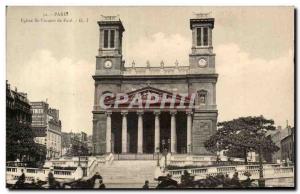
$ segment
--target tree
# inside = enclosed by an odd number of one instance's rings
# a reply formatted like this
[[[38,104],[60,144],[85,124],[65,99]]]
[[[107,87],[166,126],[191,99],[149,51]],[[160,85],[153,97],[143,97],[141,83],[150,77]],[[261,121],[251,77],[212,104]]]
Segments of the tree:
[[[21,161],[27,162],[34,161],[39,161],[43,162],[45,160],[46,150],[46,149],[40,146],[36,143],[34,141],[34,135],[35,137],[33,130],[29,127],[25,125],[19,124],[18,123],[13,121],[14,120],[8,120],[7,124],[6,133],[6,142],[7,148],[6,155],[7,161],[16,161],[14,160],[18,159]]]
[[[81,141],[78,137],[77,138],[76,136],[71,138],[71,145],[69,149],[67,151],[66,155],[69,156],[85,156],[89,155],[89,154],[88,150],[87,145],[86,143]]]
[[[216,133],[207,140],[204,144],[207,150],[213,152],[225,150],[224,154],[230,157],[242,157],[245,159],[245,163],[247,163],[247,156],[250,151],[260,152],[259,151],[260,146],[262,150],[264,152],[274,153],[279,150],[279,147],[272,141],[270,137],[266,137],[266,132],[275,130],[274,121],[272,120],[266,119],[262,116],[256,117],[252,117],[242,117],[228,121],[218,123],[218,129]]]

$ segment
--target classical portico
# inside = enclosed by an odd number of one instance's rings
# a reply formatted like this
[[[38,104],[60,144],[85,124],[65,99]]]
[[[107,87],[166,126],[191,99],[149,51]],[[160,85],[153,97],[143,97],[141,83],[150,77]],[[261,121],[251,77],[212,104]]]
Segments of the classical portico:
[[[192,35],[191,50],[189,57],[189,64],[183,64],[174,57],[174,64],[166,64],[163,60],[158,64],[153,64],[145,58],[145,64],[137,64],[133,61],[127,62],[123,60],[122,49],[122,39],[125,29],[120,19],[116,16],[103,17],[98,23],[100,33],[99,52],[96,58],[96,70],[93,76],[95,83],[95,89],[93,113],[93,132],[94,154],[115,153],[135,153],[139,154],[161,152],[165,150],[174,153],[211,154],[204,148],[204,143],[216,130],[217,117],[218,113],[216,103],[216,85],[218,76],[215,72],[215,57],[212,44],[212,31],[214,27],[214,18],[199,15],[189,21]],[[152,98],[154,93],[159,99],[153,103],[148,103]],[[126,94],[128,98],[120,98],[120,94]],[[105,95],[104,101],[105,107],[100,105]],[[174,101],[165,103],[165,98]]]
[[[178,146],[181,148],[179,153],[187,153],[191,151],[188,149],[191,145],[191,128],[191,124],[188,125],[187,128],[179,129],[183,131],[179,134],[186,133],[186,144],[182,144],[178,145],[177,139],[178,133],[177,135],[176,122],[176,112],[172,111],[173,112],[164,112],[170,114],[171,120],[171,132],[168,138],[163,140],[160,138],[161,134],[160,123],[161,121],[160,116],[160,112],[156,111],[151,113],[155,115],[154,132],[154,136],[143,136],[144,130],[143,124],[144,120],[143,116],[143,112],[139,111],[140,112],[133,112],[137,114],[138,120],[136,134],[137,139],[136,141],[136,151],[131,151],[130,147],[132,139],[131,136],[128,136],[128,128],[127,123],[131,121],[127,121],[127,115],[126,117],[127,112],[115,112],[115,114],[122,114],[122,128],[118,131],[121,135],[121,139],[122,145],[121,150],[112,150],[113,144],[119,143],[111,139],[112,132],[111,125],[112,120],[111,119],[111,114],[110,112],[106,114],[107,118],[106,123],[107,128],[106,129],[107,138],[106,145],[106,153],[137,153],[141,154],[146,152],[149,153],[153,153],[158,151],[162,152],[164,148],[173,153],[177,153]],[[154,141],[153,146],[148,147],[147,145],[145,149],[144,142],[148,142],[150,137],[154,139],[149,141]],[[189,123],[191,119],[191,113],[186,111],[187,119],[187,123]],[[169,140],[170,145],[167,144]]]
[[[162,108],[161,98],[157,103],[152,104],[147,108],[145,108],[149,95],[155,94],[162,97],[163,94],[168,94],[170,97],[172,94],[166,91],[159,90],[149,86],[127,94],[129,95],[129,99],[133,99],[133,96],[142,95],[141,102],[142,107],[139,108],[135,107],[129,108],[132,101],[125,102],[117,108],[115,108],[115,98],[108,99],[104,102],[111,107],[104,111],[106,116],[106,153],[112,153],[153,153],[159,151],[161,152],[165,149],[173,153],[186,153],[191,151],[190,147],[192,141],[191,137],[192,125],[192,109],[187,109],[191,102],[189,97],[176,96],[177,100],[174,104],[174,107],[178,107],[181,101],[182,108],[171,108],[169,103]],[[121,123],[121,125],[116,125],[113,123]],[[121,147],[115,146],[121,143]],[[162,128],[160,123],[164,123]],[[111,138],[115,136],[120,138]],[[178,143],[177,139],[181,139]]]

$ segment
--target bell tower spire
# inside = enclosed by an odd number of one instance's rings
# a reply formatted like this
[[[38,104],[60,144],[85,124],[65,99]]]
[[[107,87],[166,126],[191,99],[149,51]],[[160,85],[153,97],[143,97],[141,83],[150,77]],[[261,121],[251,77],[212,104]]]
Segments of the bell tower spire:
[[[96,75],[110,74],[111,75],[120,75],[123,68],[122,55],[122,41],[123,33],[125,30],[119,17],[120,16],[103,16],[102,14],[100,22],[99,20],[98,22],[100,34],[98,55],[96,57]]]
[[[191,72],[196,73],[214,73],[215,69],[215,54],[213,53],[212,36],[212,31],[214,27],[214,19],[215,18],[211,17],[211,13],[196,13],[194,17],[190,20],[190,28],[192,31],[192,44],[191,53],[189,56],[189,60]]]

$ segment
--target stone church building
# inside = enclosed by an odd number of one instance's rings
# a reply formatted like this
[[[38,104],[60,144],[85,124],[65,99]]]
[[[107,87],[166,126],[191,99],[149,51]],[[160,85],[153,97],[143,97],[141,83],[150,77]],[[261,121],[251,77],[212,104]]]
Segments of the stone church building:
[[[216,130],[216,126],[218,113],[216,103],[216,84],[218,76],[215,71],[215,57],[212,44],[212,33],[214,26],[214,18],[199,14],[190,20],[190,27],[192,35],[191,46],[191,51],[189,55],[189,64],[185,66],[181,65],[176,61],[173,66],[165,66],[163,61],[153,67],[148,60],[145,67],[136,66],[135,62],[125,64],[122,53],[122,36],[125,30],[120,19],[115,16],[105,16],[98,22],[100,35],[98,55],[96,57],[96,70],[94,75],[95,85],[93,115],[93,143],[95,154],[114,153],[152,153],[166,151],[174,153],[209,154],[204,147],[204,143]],[[156,94],[160,99],[148,107],[138,106],[129,107],[128,105],[135,95],[141,95],[142,104],[147,103],[147,95]],[[168,97],[175,96],[174,106],[168,103],[161,107],[161,98],[164,94]],[[113,106],[120,101],[116,97],[119,92],[128,95],[128,101],[118,106]],[[112,94],[110,98],[105,98],[105,103],[111,105],[108,109],[100,105],[101,97],[105,94]],[[187,106],[191,100],[194,106]],[[188,94],[186,97],[180,94]],[[195,94],[193,99],[191,94]],[[180,101],[183,106],[179,106]]]

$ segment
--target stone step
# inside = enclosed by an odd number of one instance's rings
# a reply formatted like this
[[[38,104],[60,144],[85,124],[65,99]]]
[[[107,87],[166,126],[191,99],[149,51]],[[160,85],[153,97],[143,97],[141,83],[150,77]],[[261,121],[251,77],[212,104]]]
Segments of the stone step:
[[[156,161],[152,160],[147,161],[135,160],[127,161],[129,160],[123,160],[125,161],[117,160],[119,161],[114,161],[110,164],[107,164],[98,166],[98,171],[101,175],[103,177],[103,181],[108,184],[121,183],[125,184],[128,183],[134,183],[138,185],[143,185],[143,184],[147,179],[149,181],[151,185],[157,184],[154,180],[156,165]]]

